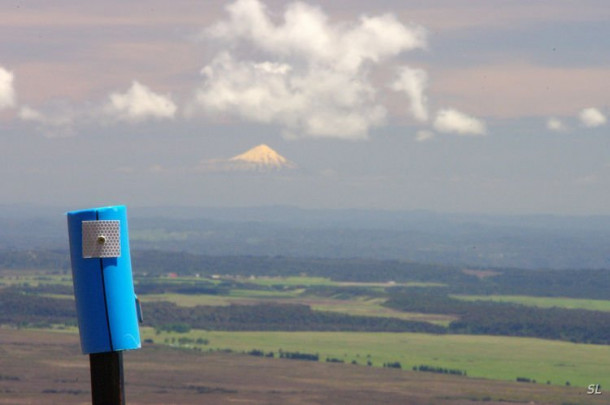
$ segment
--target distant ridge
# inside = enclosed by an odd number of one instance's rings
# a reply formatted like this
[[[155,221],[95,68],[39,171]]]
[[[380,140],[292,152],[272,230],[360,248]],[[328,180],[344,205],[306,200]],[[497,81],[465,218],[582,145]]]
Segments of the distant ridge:
[[[289,169],[296,168],[296,164],[290,161],[265,144],[261,144],[243,153],[229,159],[229,162],[235,163],[241,165],[245,170],[262,171]]]

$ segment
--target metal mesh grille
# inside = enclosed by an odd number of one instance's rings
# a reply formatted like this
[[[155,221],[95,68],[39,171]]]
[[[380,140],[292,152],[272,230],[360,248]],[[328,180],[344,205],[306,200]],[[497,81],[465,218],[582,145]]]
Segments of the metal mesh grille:
[[[101,220],[97,221],[82,221],[82,253],[84,258],[118,257],[121,255],[120,232],[120,220]]]

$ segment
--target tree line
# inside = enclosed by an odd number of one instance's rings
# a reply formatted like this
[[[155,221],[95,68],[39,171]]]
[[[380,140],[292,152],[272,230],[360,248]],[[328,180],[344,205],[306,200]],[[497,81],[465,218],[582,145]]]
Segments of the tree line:
[[[493,276],[483,277],[465,273],[460,266],[426,264],[394,260],[301,258],[278,256],[208,256],[189,253],[152,250],[132,250],[133,269],[135,277],[157,276],[169,273],[209,276],[216,274],[265,277],[286,277],[306,274],[313,277],[328,277],[335,281],[368,282],[432,282],[446,285],[449,293],[481,295],[490,294],[544,296],[554,296],[610,300],[610,269],[533,270],[498,268],[493,268]],[[67,250],[26,250],[2,249],[0,253],[0,269],[43,269],[59,273],[69,273],[70,265]]]
[[[410,312],[456,315],[459,319],[450,323],[447,333],[534,337],[547,339],[562,340],[581,343],[610,344],[610,313],[605,312],[574,309],[552,308],[539,308],[510,303],[503,303],[484,301],[473,302],[458,300],[437,292],[432,293],[429,289],[403,289],[391,295],[384,305],[394,309]]]
[[[461,301],[438,293],[430,293],[429,289],[407,289],[394,293],[384,305],[401,311],[455,315],[460,319],[450,323],[447,328],[429,323],[382,317],[356,316],[338,313],[312,310],[308,305],[271,303],[246,305],[180,307],[170,302],[157,302],[143,303],[144,324],[155,328],[160,331],[187,331],[191,329],[249,331],[349,331],[372,332],[415,332],[441,334],[450,333],[534,337],[583,343],[610,344],[610,313],[605,312],[555,308],[536,308],[516,304],[481,301],[475,302]],[[47,297],[22,291],[19,287],[6,287],[0,290],[0,324],[25,325],[76,324],[76,314],[73,300]],[[68,287],[56,287],[63,292]]]
[[[144,325],[153,327],[160,331],[169,331],[186,332],[191,329],[247,331],[344,331],[445,333],[445,328],[423,322],[409,321],[393,318],[358,316],[312,310],[309,306],[290,304],[272,304],[181,307],[169,302],[142,303]],[[0,288],[0,324],[24,325],[41,325],[62,324],[75,325],[77,320],[74,301],[70,299],[53,298],[32,294],[27,294],[17,288]]]
[[[145,323],[154,327],[176,323],[187,324],[194,329],[248,331],[350,331],[373,332],[414,332],[442,334],[446,332],[446,328],[424,322],[410,321],[394,318],[359,316],[312,310],[308,305],[270,303],[251,305],[207,306],[181,307],[169,302],[151,302],[143,304],[143,308]]]

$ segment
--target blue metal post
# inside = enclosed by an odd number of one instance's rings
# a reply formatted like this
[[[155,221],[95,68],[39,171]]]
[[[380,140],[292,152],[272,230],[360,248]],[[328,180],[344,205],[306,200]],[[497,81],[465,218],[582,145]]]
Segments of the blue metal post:
[[[126,208],[122,205],[67,212],[73,282],[82,352],[90,355],[93,398],[95,404],[124,404],[123,391],[122,356],[120,351],[141,348],[138,320],[137,300],[135,295],[131,265]],[[116,392],[108,392],[108,381],[115,381]]]

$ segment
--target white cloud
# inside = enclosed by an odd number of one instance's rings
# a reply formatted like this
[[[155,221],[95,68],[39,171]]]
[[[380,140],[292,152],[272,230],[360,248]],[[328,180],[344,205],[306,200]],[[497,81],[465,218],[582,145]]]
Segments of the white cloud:
[[[159,164],[154,164],[148,168],[148,172],[153,173],[162,173],[167,171],[167,169],[163,166]]]
[[[16,96],[14,86],[14,74],[0,66],[0,110],[7,108],[14,107],[16,103]]]
[[[383,107],[374,103],[374,90],[368,82],[329,70],[308,70],[294,75],[290,65],[267,62],[262,64],[236,60],[227,53],[223,53],[201,71],[206,79],[204,85],[196,92],[196,101],[210,113],[227,112],[256,122],[280,124],[288,130],[311,136],[323,136],[352,139],[365,138],[369,127],[383,124],[386,112]]]
[[[265,52],[278,57],[291,57],[305,60],[317,65],[322,64],[341,70],[357,71],[365,61],[379,62],[385,58],[397,55],[405,51],[426,46],[426,31],[418,26],[406,26],[401,23],[391,14],[372,17],[362,16],[358,23],[332,25],[321,9],[301,2],[288,3],[283,16],[283,22],[275,24],[272,20],[263,3],[258,0],[239,0],[226,7],[230,18],[207,29],[207,34],[222,40],[233,42],[246,42]]]
[[[581,111],[579,115],[579,119],[584,126],[591,128],[598,127],[607,124],[607,119],[603,113],[596,108],[586,108]]]
[[[237,46],[247,46],[248,54],[258,54],[262,61],[237,58],[236,53],[222,52],[201,70],[205,82],[195,93],[195,103],[209,114],[224,113],[257,122],[280,125],[286,136],[330,137],[348,139],[362,139],[367,137],[370,129],[385,122],[386,110],[377,99],[378,91],[370,80],[368,73],[371,67],[408,50],[425,47],[425,32],[422,28],[405,26],[389,14],[376,17],[363,17],[356,23],[331,24],[321,9],[302,3],[292,3],[287,6],[281,21],[272,20],[264,5],[259,0],[239,0],[226,7],[230,18],[213,26],[206,31],[207,36]]]
[[[75,134],[74,124],[79,115],[73,108],[63,103],[55,103],[48,107],[49,112],[43,112],[32,108],[28,106],[23,106],[19,109],[18,116],[21,120],[31,122],[37,124],[37,130],[47,137],[52,138],[64,137],[71,136]]]
[[[114,93],[110,94],[105,110],[107,114],[119,120],[131,122],[140,122],[150,118],[155,119],[174,118],[177,108],[169,96],[163,96],[155,93],[145,86],[135,81],[126,93]]]
[[[126,93],[111,93],[105,103],[87,103],[77,106],[61,101],[55,101],[44,105],[42,109],[37,109],[27,106],[22,106],[17,114],[21,120],[37,124],[37,130],[47,137],[60,137],[71,136],[77,134],[77,129],[92,125],[106,124],[110,122],[125,121],[136,123],[151,119],[174,118],[177,108],[170,98],[156,94],[135,80]]]
[[[22,119],[28,121],[33,121],[40,122],[44,120],[45,118],[43,114],[42,113],[27,106],[23,106],[19,111],[19,112],[18,116]]]
[[[438,110],[434,123],[434,128],[438,131],[444,133],[454,133],[459,135],[474,136],[486,135],[486,127],[484,122],[476,118],[469,116],[454,109],[444,109],[439,111]]]
[[[436,135],[434,132],[426,130],[421,130],[416,133],[416,141],[419,142],[423,142],[428,141],[434,138]]]
[[[564,132],[568,129],[562,121],[556,118],[552,117],[547,120],[547,122],[546,126],[548,130],[555,132]]]
[[[428,76],[424,70],[420,69],[414,69],[407,67],[401,67],[398,79],[392,83],[391,88],[396,91],[405,93],[408,97],[411,103],[410,108],[412,114],[418,121],[426,121],[428,118],[427,97],[425,95],[425,90],[427,86]]]

